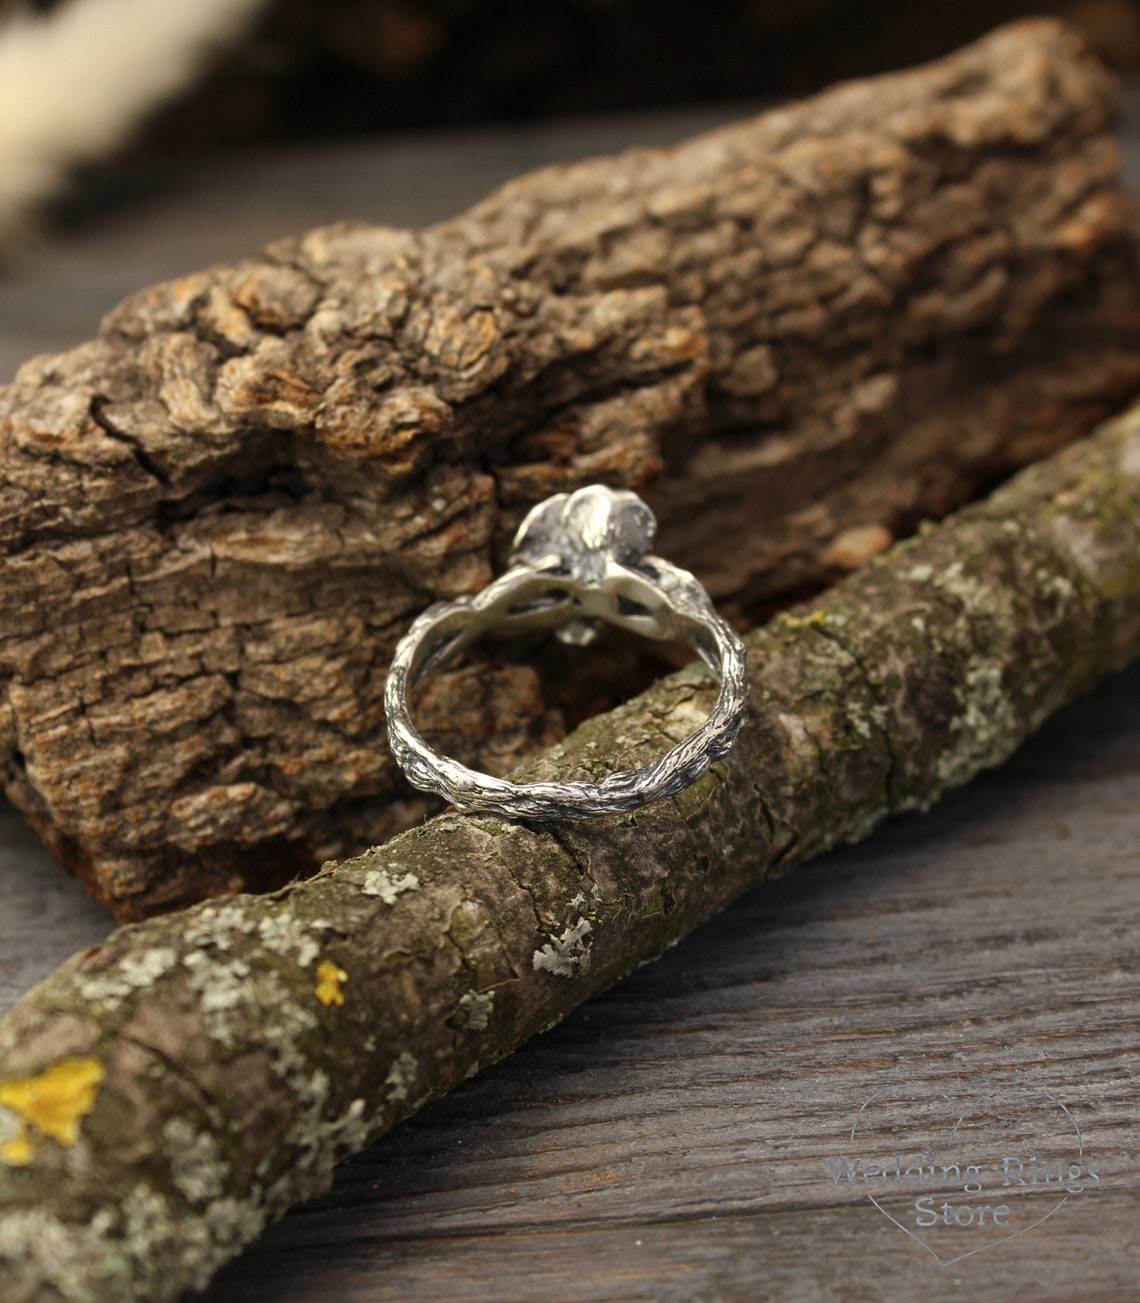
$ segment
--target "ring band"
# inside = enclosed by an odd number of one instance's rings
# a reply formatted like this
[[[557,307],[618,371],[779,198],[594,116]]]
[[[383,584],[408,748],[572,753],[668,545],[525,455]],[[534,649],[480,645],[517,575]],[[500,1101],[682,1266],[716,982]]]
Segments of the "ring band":
[[[746,650],[736,632],[718,615],[702,585],[691,573],[649,553],[657,526],[650,508],[634,493],[592,484],[572,494],[559,493],[534,507],[518,528],[509,558],[510,569],[473,597],[435,603],[418,617],[397,647],[386,683],[385,701],[390,747],[398,764],[416,788],[443,796],[460,809],[534,820],[577,819],[631,811],[688,788],[730,750],[744,721],[747,696]],[[407,691],[492,629],[505,633],[553,629],[562,641],[586,646],[603,621],[656,640],[675,639],[692,647],[722,683],[718,699],[707,721],[659,759],[642,769],[615,773],[600,781],[514,783],[475,771],[433,750],[410,721]]]

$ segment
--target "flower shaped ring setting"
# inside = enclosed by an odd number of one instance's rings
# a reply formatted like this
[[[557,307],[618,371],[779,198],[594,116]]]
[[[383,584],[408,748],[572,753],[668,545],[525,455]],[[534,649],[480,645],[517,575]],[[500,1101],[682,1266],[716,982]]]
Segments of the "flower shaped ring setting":
[[[650,553],[657,524],[648,506],[634,493],[593,484],[570,494],[560,493],[533,507],[518,529],[509,558],[510,569],[475,596],[435,604],[420,614],[397,647],[387,680],[385,701],[390,747],[414,787],[443,796],[460,809],[534,820],[577,819],[631,811],[688,788],[731,749],[744,721],[747,692],[746,650],[736,632],[716,613],[704,588],[692,574]],[[407,692],[486,633],[523,633],[551,628],[562,641],[579,645],[591,643],[603,621],[656,640],[673,639],[689,644],[721,682],[720,694],[707,721],[645,769],[614,773],[600,781],[515,783],[475,771],[433,750],[411,722]]]

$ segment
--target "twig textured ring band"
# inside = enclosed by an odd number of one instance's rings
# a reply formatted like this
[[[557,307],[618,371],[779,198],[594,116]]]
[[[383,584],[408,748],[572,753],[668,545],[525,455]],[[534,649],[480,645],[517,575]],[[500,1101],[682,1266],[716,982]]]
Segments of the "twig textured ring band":
[[[398,763],[415,787],[441,795],[460,808],[536,820],[576,819],[630,811],[688,788],[731,749],[744,720],[747,691],[746,650],[740,638],[715,611],[704,588],[692,574],[648,552],[657,526],[652,513],[636,494],[593,484],[572,494],[557,494],[533,508],[519,527],[509,559],[511,568],[474,597],[434,604],[419,616],[397,647],[386,684],[386,708],[390,746]],[[492,629],[504,633],[551,629],[565,642],[584,645],[593,640],[601,621],[656,639],[677,639],[692,647],[720,680],[721,691],[707,722],[656,761],[640,770],[612,774],[599,782],[544,782],[518,784],[474,771],[432,749],[410,721],[407,691]]]

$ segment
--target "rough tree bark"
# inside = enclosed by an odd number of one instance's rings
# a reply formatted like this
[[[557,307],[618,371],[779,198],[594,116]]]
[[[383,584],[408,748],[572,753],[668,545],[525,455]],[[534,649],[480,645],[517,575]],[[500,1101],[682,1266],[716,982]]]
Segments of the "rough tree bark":
[[[998,477],[1078,436],[1140,386],[1140,299],[1134,234],[1119,186],[1112,82],[1062,27],[1041,21],[1012,27],[927,69],[849,85],[681,145],[547,170],[512,183],[463,216],[420,233],[342,225],[272,246],[261,259],[202,273],[140,293],[110,314],[97,339],[66,355],[34,359],[0,396],[0,754],[6,789],[62,861],[125,920],[219,892],[276,886],[328,858],[378,842],[427,808],[401,786],[384,741],[382,687],[390,651],[412,617],[432,599],[480,588],[491,576],[524,509],[549,493],[598,480],[646,491],[662,522],[658,551],[695,571],[738,624],[825,585],[927,517],[939,517]],[[617,683],[623,651],[559,666],[566,686],[544,697],[529,649],[441,677],[423,707],[442,749],[499,774],[562,735],[565,705],[596,693],[586,674]]]
[[[530,826],[450,813],[272,895],[243,895],[121,929],[104,946],[76,957],[23,1000],[0,1025],[0,1293],[7,1302],[163,1300],[201,1283],[274,1215],[328,1185],[334,1163],[649,958],[750,886],[842,841],[862,837],[889,813],[919,806],[1005,756],[1064,701],[1140,653],[1140,407],[1090,440],[1024,472],[990,500],[878,557],[822,598],[750,635],[751,698],[747,725],[731,755],[687,792],[634,814],[572,824]],[[717,690],[707,670],[690,665],[627,705],[593,719],[518,775],[567,780],[643,765],[706,715]]]

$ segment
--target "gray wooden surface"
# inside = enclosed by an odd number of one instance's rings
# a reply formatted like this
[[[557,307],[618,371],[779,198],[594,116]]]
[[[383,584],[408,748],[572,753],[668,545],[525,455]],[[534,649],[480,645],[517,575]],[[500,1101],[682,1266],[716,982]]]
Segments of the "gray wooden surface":
[[[868,840],[752,894],[671,951],[345,1166],[331,1194],[288,1216],[224,1273],[206,1295],[210,1303],[380,1303],[385,1300],[605,1300],[1124,1299],[1140,1297],[1140,959],[1140,668],[1070,708],[1012,760],[925,814],[900,819]],[[0,378],[28,355],[85,338],[100,313],[135,286],[253,250],[265,239],[342,215],[405,224],[447,215],[508,175],[548,160],[669,138],[716,120],[632,120],[235,160],[165,189],[138,185],[134,203],[45,246],[0,285]],[[976,1207],[1008,1199],[1019,1234],[996,1245],[977,1227],[936,1227],[924,1247],[869,1200],[913,1228],[912,1200],[833,1175],[837,1157],[880,1162],[897,1152],[996,1165],[1012,1149],[1098,1169],[1080,1192],[1006,1189],[988,1167]],[[5,1007],[72,950],[97,942],[111,923],[55,866],[9,810],[0,814],[0,1007]],[[998,1087],[1008,1092],[984,1109],[976,1103]]]

